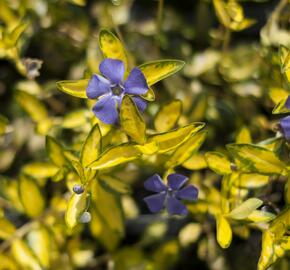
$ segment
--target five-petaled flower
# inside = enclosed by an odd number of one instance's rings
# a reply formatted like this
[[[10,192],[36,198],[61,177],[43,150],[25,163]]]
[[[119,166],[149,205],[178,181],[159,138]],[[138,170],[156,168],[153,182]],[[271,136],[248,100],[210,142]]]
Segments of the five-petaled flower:
[[[287,140],[290,140],[290,116],[287,116],[283,118],[280,121],[280,125],[282,129],[282,131],[284,135]],[[289,95],[285,103],[285,107],[288,109],[290,109],[290,97]]]
[[[145,110],[147,103],[140,95],[144,94],[149,90],[145,77],[139,68],[136,67],[132,69],[125,81],[124,82],[125,66],[121,60],[106,58],[100,63],[99,68],[102,75],[94,74],[90,80],[86,90],[87,97],[91,99],[98,99],[93,108],[94,115],[106,124],[113,124],[118,122],[119,118],[118,108],[120,108],[122,100],[125,94],[131,95],[136,105],[141,112]]]
[[[158,174],[155,174],[151,177],[145,181],[144,186],[147,190],[158,193],[144,198],[144,200],[151,212],[155,213],[160,211],[165,204],[170,215],[187,215],[188,211],[184,204],[181,203],[180,200],[186,200],[193,201],[197,200],[198,194],[198,189],[192,185],[188,185],[183,187],[188,180],[186,176],[179,174],[175,173],[171,174],[167,177],[168,185],[165,185],[161,178]]]

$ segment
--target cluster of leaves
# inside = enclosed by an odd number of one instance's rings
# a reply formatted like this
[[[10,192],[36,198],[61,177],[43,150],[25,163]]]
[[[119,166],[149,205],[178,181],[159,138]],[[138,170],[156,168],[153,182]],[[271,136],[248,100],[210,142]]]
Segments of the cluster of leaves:
[[[160,15],[157,24],[150,30],[151,20],[138,24],[129,20],[134,1],[99,1],[88,8],[98,19],[98,27],[91,25],[84,12],[86,5],[85,1],[16,1],[0,0],[0,56],[8,67],[8,60],[25,79],[13,79],[0,85],[4,90],[13,92],[0,117],[0,239],[0,269],[108,269],[170,269],[179,264],[188,269],[192,265],[209,269],[252,268],[227,260],[223,249],[230,247],[234,235],[249,247],[253,236],[260,235],[261,244],[253,253],[259,253],[259,260],[253,262],[259,270],[264,270],[273,265],[287,268],[290,245],[290,196],[289,147],[273,116],[290,113],[285,104],[290,92],[290,34],[283,25],[289,18],[283,12],[289,1],[281,0],[262,29],[259,43],[230,46],[233,33],[245,30],[256,22],[246,17],[241,3],[234,0],[200,1],[200,9],[207,15],[214,16],[213,9],[221,27],[209,31],[210,47],[200,52],[192,53],[187,38],[196,39],[188,29],[183,31],[174,51],[171,46],[170,29],[179,32],[178,12],[165,9],[163,18],[164,32],[160,33]],[[146,62],[139,66],[150,89],[141,97],[149,103],[147,111],[141,114],[130,96],[124,95],[119,111],[119,125],[106,125],[96,118],[91,109],[95,102],[86,98],[86,88],[92,75],[98,72],[102,57],[123,60],[127,74],[136,62]],[[165,212],[153,216],[145,209],[143,183],[148,176],[158,172],[164,179],[175,171],[189,176],[190,182],[199,188],[199,201],[186,203],[190,214],[186,217],[169,216]],[[32,58],[22,56],[32,51],[27,50],[34,37],[44,53]],[[69,55],[66,63],[59,60],[61,53],[54,53],[42,43],[46,40],[54,49],[60,46]],[[187,60],[187,66],[180,60],[151,60],[168,55]],[[197,247],[196,262],[189,262],[192,256],[183,255]],[[44,67],[39,82],[35,79],[44,60]],[[63,75],[60,65],[72,64]],[[238,246],[238,256],[243,261],[246,257]],[[52,33],[61,35],[54,42],[51,38]],[[72,21],[76,9],[81,16]],[[115,28],[119,37],[111,32],[108,28]],[[70,80],[57,81],[65,75]],[[179,233],[169,234],[172,228]],[[134,29],[140,34],[131,34]]]

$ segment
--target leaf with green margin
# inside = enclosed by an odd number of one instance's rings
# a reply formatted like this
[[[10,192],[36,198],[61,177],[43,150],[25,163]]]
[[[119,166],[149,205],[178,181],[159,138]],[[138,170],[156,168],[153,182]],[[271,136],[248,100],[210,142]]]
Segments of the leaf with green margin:
[[[114,146],[106,150],[98,159],[88,166],[90,168],[94,170],[98,170],[110,168],[139,158],[142,154],[142,153],[135,145],[126,143],[116,146]]]
[[[29,115],[32,119],[33,121],[37,122],[41,122],[42,120],[46,120],[48,117],[48,113],[44,104],[39,101],[36,97],[28,93],[23,91],[17,90],[15,93],[15,97],[17,101],[20,105]]]
[[[232,172],[231,168],[231,164],[228,158],[223,154],[219,152],[208,152],[205,154],[205,158],[209,168],[218,174],[223,175],[227,174],[231,174]]]
[[[66,93],[75,97],[87,99],[88,98],[86,94],[86,89],[88,85],[89,81],[89,79],[83,79],[79,80],[73,80],[75,81],[70,80],[60,81],[56,83],[59,90],[60,90],[65,93]]]
[[[26,214],[30,217],[37,217],[42,214],[45,208],[45,202],[44,197],[39,187],[35,181],[31,178],[27,176],[23,175],[21,175],[19,181],[19,197],[20,199]]]
[[[89,198],[90,198],[87,192],[86,191],[81,194],[72,194],[72,195],[68,203],[67,209],[65,215],[65,221],[68,228],[72,229],[79,223],[79,219],[83,213],[87,210],[89,203]]]
[[[164,153],[174,149],[185,142],[191,135],[197,132],[205,126],[205,125],[206,124],[197,122],[192,124],[191,124],[168,132],[155,134],[150,136],[149,136],[147,141],[148,143],[152,142],[156,142],[158,144],[159,148],[158,154],[159,153]]]
[[[154,120],[154,125],[155,129],[159,132],[164,132],[168,131],[174,127],[178,120],[181,114],[182,110],[182,102],[179,100],[174,100],[170,102],[161,107],[156,116]]]
[[[239,220],[246,219],[249,215],[263,204],[263,201],[259,199],[255,198],[250,198],[245,201],[240,205],[235,208],[229,213],[226,216],[232,219]]]
[[[126,134],[132,138],[133,140],[139,144],[143,145],[145,143],[146,139],[146,125],[135,104],[131,97],[127,95],[125,95],[122,101],[121,107],[120,110],[120,122],[122,127]]]
[[[255,172],[263,174],[285,174],[284,170],[286,169],[286,164],[277,157],[275,153],[263,147],[251,144],[231,144],[226,146],[227,148],[234,158],[236,160],[240,163],[242,171],[249,172]]]
[[[107,58],[118,59],[124,62],[125,66],[125,70],[127,70],[128,66],[128,61],[126,51],[120,40],[110,31],[106,29],[101,29],[101,30],[99,34],[99,44],[100,48],[103,53],[104,57]]]
[[[98,124],[95,124],[88,135],[82,147],[80,158],[82,166],[86,167],[93,162],[98,158],[101,152],[102,146],[102,135]]]
[[[64,155],[64,149],[53,137],[47,136],[46,137],[46,150],[48,155],[50,159],[56,166],[61,167],[65,165],[66,163],[66,159]]]
[[[289,83],[290,81],[290,49],[282,45],[280,45],[279,52],[280,57],[281,71],[285,76]]]
[[[231,243],[232,239],[232,230],[229,223],[226,218],[221,215],[217,215],[216,218],[216,228],[217,232],[216,233],[217,241],[222,248],[228,248]]]
[[[145,94],[141,95],[142,98],[148,101],[154,101],[155,99],[155,94],[152,88],[150,86],[148,90]]]
[[[202,131],[195,133],[193,133],[190,138],[177,148],[174,153],[170,156],[169,160],[166,162],[165,167],[170,168],[180,165],[190,158],[194,153],[198,151],[198,150],[204,142],[207,135],[207,131],[205,130],[206,131]]]
[[[178,60],[173,60],[170,59],[166,60],[160,60],[148,62],[141,65],[139,67],[146,79],[148,86],[150,86],[167,77],[174,74],[175,73],[182,69],[185,63],[185,62]]]

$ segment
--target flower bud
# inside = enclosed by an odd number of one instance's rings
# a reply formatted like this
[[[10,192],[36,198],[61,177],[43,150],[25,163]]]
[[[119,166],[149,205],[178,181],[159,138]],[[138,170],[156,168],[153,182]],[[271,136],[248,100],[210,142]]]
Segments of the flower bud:
[[[82,194],[84,191],[84,189],[82,185],[76,184],[78,185],[74,185],[73,190],[74,193],[78,194]]]

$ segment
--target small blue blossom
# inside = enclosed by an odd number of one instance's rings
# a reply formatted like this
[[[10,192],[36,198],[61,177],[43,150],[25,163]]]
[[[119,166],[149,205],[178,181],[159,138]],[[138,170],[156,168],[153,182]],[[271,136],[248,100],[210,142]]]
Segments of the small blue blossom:
[[[290,140],[290,116],[287,116],[283,118],[280,121],[280,125],[282,129],[282,131],[284,135],[287,140]],[[285,103],[285,107],[290,110],[290,97],[289,95]]]
[[[162,210],[165,204],[169,214],[174,215],[187,215],[188,211],[184,204],[181,203],[180,200],[186,200],[193,201],[197,200],[198,196],[198,189],[192,185],[188,185],[184,187],[185,183],[189,180],[186,176],[179,174],[173,173],[175,174],[171,174],[167,177],[168,185],[165,185],[163,181],[159,175],[155,174],[151,177],[145,181],[144,186],[147,190],[157,193],[153,195],[143,198],[151,212],[156,213]]]
[[[131,95],[136,105],[141,112],[143,112],[147,105],[146,101],[139,96],[145,94],[149,89],[144,75],[139,68],[136,67],[132,69],[125,81],[123,81],[125,72],[125,66],[123,62],[119,60],[107,58],[102,61],[99,66],[99,69],[102,75],[94,74],[90,80],[86,91],[87,97],[91,99],[98,99],[93,108],[94,115],[106,124],[114,124],[118,122],[119,116],[118,107],[119,109],[122,101],[124,94]]]

